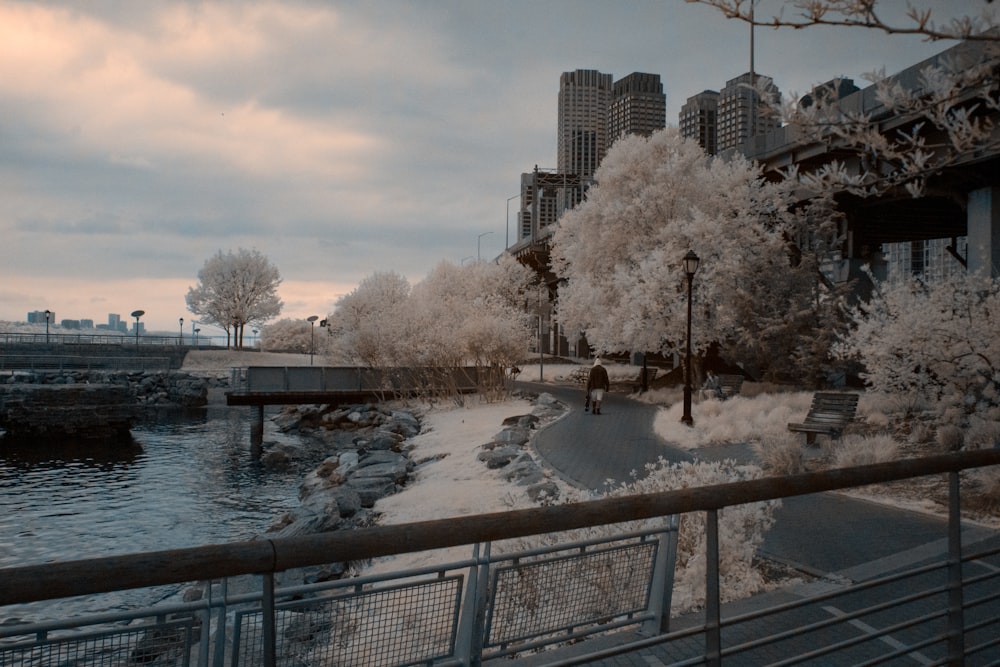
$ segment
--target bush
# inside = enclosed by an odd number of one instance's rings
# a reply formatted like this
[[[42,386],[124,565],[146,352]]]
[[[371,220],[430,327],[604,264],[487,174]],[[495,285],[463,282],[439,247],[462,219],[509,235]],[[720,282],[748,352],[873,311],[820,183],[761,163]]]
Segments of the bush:
[[[838,468],[873,464],[891,461],[897,458],[899,450],[899,444],[889,435],[864,436],[859,434],[850,434],[840,439],[832,449],[832,465]]]
[[[774,524],[773,513],[780,505],[780,500],[724,508],[719,514],[720,580],[723,601],[742,599],[760,591],[765,583],[762,573],[755,567],[754,556],[763,539],[764,533]],[[607,491],[606,497],[620,497],[743,481],[762,477],[762,470],[756,466],[738,465],[735,461],[671,463],[661,459],[657,463],[648,465],[646,478]],[[706,522],[704,511],[681,515],[677,551],[672,609],[674,613],[683,613],[704,605]],[[662,519],[588,528],[558,536],[558,541],[611,537],[622,532],[662,526]],[[517,549],[529,549],[553,544],[556,536],[534,536],[515,542]],[[561,502],[575,502],[584,499],[583,495],[567,494]]]
[[[775,475],[785,475],[796,474],[804,471],[803,455],[800,438],[792,434],[783,434],[779,436],[760,441],[755,441],[751,445],[756,455],[764,465],[765,469]]]

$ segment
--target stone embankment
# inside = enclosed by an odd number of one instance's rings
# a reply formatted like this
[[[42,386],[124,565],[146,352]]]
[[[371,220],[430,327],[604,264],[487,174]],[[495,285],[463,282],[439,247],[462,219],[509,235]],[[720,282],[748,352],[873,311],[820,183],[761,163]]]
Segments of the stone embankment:
[[[376,524],[375,502],[380,498],[398,492],[408,483],[415,468],[434,462],[413,459],[413,439],[421,430],[419,417],[413,413],[375,404],[337,406],[307,405],[289,407],[272,419],[280,432],[299,435],[305,440],[321,443],[331,454],[306,476],[300,487],[298,508],[280,517],[265,534],[269,538],[354,529]],[[536,403],[531,414],[513,416],[504,420],[500,430],[490,442],[482,444],[479,459],[487,468],[498,469],[508,481],[525,487],[529,497],[536,501],[558,497],[558,489],[531,454],[529,446],[533,430],[561,415],[566,407],[548,394],[525,396]],[[298,455],[296,447],[272,442],[264,442],[260,460],[267,468],[286,468]],[[323,569],[305,574],[304,581],[309,582],[338,578],[347,570],[347,564],[333,564]]]
[[[126,437],[137,409],[147,407],[201,407],[207,405],[209,388],[228,385],[228,377],[197,376],[183,372],[123,371],[65,371],[16,371],[0,378],[0,424],[12,437],[29,437],[44,436],[102,440],[112,437]]]

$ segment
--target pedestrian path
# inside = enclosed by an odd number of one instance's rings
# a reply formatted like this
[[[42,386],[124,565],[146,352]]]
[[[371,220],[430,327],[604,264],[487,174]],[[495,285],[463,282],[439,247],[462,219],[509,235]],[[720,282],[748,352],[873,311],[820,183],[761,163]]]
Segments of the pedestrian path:
[[[655,462],[661,457],[672,462],[691,460],[691,454],[667,443],[655,434],[653,423],[658,410],[657,406],[632,400],[622,394],[608,393],[598,416],[584,410],[584,389],[571,386],[530,383],[517,383],[530,391],[547,392],[570,406],[569,413],[537,434],[533,441],[536,450],[546,466],[570,482],[588,490],[599,491],[631,481],[634,476],[643,477],[646,464]]]
[[[941,557],[947,550],[945,518],[911,511],[837,493],[820,493],[783,499],[760,550],[761,555],[799,570],[807,581],[795,587],[765,593],[724,606],[723,618],[813,595],[817,587],[864,581]],[[665,442],[653,432],[657,407],[614,394],[607,395],[600,416],[583,411],[584,393],[581,387],[519,382],[530,391],[548,392],[571,407],[568,414],[542,430],[534,438],[535,448],[544,465],[578,486],[599,492],[612,480],[618,485],[660,457],[673,461],[732,458],[741,463],[754,462],[752,448],[742,443],[688,452]],[[651,647],[585,664],[616,666],[634,665],[644,667],[669,664],[701,655],[704,646],[702,636],[695,635],[670,644]],[[1000,543],[1000,534],[995,530],[973,525],[963,526],[963,544],[983,546]],[[556,650],[518,662],[527,665],[558,664],[563,658],[573,665],[572,656],[583,650],[583,644]],[[629,632],[586,641],[587,650],[640,638]],[[697,626],[705,620],[697,613],[685,618],[672,619],[671,629]],[[741,664],[765,664],[786,657],[779,653]],[[843,661],[827,661],[822,664],[856,664],[846,654]],[[724,645],[747,640],[731,635]],[[824,608],[822,614],[837,612]],[[786,644],[783,651],[794,648]]]

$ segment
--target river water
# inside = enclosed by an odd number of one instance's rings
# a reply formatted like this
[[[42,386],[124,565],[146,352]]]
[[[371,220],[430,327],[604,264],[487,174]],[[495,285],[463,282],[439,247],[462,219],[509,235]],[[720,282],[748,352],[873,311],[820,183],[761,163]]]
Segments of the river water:
[[[281,514],[296,507],[299,482],[325,455],[317,450],[286,471],[265,470],[250,454],[250,409],[214,407],[194,411],[175,411],[153,414],[136,423],[132,430],[134,446],[109,449],[79,446],[48,447],[43,443],[12,447],[0,443],[0,568],[246,540],[263,533]],[[21,605],[17,609],[0,607],[0,623],[21,620],[38,620],[64,614],[119,609],[147,604],[150,591],[116,594],[83,601]],[[162,590],[155,595],[165,597],[176,591]],[[266,440],[281,439],[269,431]]]

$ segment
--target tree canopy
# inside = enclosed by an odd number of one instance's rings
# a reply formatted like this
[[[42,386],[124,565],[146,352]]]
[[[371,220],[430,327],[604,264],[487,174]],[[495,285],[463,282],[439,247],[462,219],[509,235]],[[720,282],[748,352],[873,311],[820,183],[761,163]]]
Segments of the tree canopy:
[[[243,331],[247,324],[262,325],[280,314],[283,304],[276,291],[282,281],[278,269],[259,251],[240,248],[236,252],[230,251],[224,253],[220,250],[207,260],[198,274],[198,285],[189,288],[186,299],[189,311],[200,317],[206,322],[215,324],[227,331],[227,336],[232,329],[235,346],[242,347]]]

